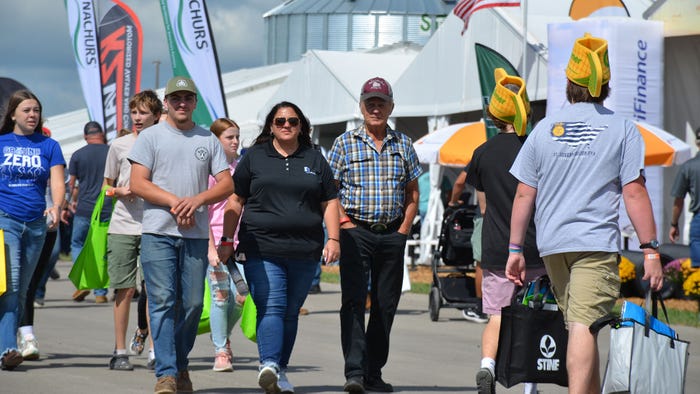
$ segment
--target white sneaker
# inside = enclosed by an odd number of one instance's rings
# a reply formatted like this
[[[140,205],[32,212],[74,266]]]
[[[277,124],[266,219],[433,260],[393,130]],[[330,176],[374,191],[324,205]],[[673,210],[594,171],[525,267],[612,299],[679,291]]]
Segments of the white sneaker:
[[[288,380],[286,376],[286,371],[282,370],[279,374],[279,378],[277,384],[282,394],[283,393],[294,393],[294,387]]]
[[[261,388],[264,389],[266,394],[275,394],[280,393],[280,388],[278,385],[279,377],[278,368],[273,364],[266,364],[261,367],[258,377],[258,383]]]
[[[40,353],[39,354],[38,343],[36,338],[29,339],[21,338],[20,340],[19,349],[22,356],[24,360],[35,360],[39,359]]]
[[[479,313],[476,311],[472,309],[464,309],[463,311],[462,309],[462,314],[465,319],[472,322],[479,323],[487,323],[488,321],[488,316],[484,314]]]

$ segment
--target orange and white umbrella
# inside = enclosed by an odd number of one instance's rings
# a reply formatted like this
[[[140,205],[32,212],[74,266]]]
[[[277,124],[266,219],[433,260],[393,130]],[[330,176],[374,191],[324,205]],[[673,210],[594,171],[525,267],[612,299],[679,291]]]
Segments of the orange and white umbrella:
[[[646,123],[635,120],[635,124],[642,135],[645,145],[645,166],[670,166],[680,164],[691,158],[691,150],[690,146],[681,140],[664,130]]]
[[[482,121],[477,122],[453,124],[429,133],[418,140],[413,144],[418,156],[420,162],[424,164],[438,164],[453,167],[464,167],[469,163],[475,149],[487,140],[485,125]]]
[[[484,122],[461,123],[455,124],[433,131],[413,143],[420,162],[424,164],[438,164],[453,167],[462,167],[467,165],[470,161],[474,151],[477,147],[487,140]],[[680,164],[691,158],[691,149],[688,144],[664,130],[641,121],[634,121],[642,136],[645,144],[645,166],[670,166]]]

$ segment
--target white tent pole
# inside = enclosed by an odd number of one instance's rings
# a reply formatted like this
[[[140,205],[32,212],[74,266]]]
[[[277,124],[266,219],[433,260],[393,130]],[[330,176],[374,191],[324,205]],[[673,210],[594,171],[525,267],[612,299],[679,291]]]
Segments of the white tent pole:
[[[523,23],[523,62],[521,71],[523,80],[527,82],[527,77],[526,73],[527,69],[527,37],[528,33],[527,22],[527,0],[521,0],[521,4]]]

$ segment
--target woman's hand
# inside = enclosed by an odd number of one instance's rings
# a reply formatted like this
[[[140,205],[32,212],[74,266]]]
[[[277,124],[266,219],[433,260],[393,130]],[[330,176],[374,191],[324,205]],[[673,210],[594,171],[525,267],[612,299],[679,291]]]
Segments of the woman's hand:
[[[223,262],[226,261],[232,256],[233,252],[233,246],[225,245],[221,245],[217,248],[217,252],[219,260]]]
[[[340,245],[338,239],[329,237],[323,250],[323,254],[322,255],[324,263],[328,264],[338,260],[340,256]]]

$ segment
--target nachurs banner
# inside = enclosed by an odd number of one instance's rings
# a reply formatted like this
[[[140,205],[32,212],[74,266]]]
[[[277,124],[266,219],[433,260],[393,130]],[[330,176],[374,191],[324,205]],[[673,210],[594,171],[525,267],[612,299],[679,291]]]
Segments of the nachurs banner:
[[[226,104],[220,77],[220,73],[214,41],[208,21],[208,17],[204,0],[190,0],[185,2],[178,0],[160,0],[169,46],[173,75],[177,75],[190,77],[196,84],[198,91],[198,105],[193,117],[197,124],[209,126],[214,119],[227,116]]]
[[[103,101],[102,102],[99,54],[98,31],[95,9],[92,1],[66,0],[65,3],[68,19],[69,32],[71,36],[73,51],[89,116],[91,120],[104,124]]]
[[[118,130],[131,127],[131,122],[128,103],[132,96],[140,90],[142,41],[142,30],[138,19],[132,10],[119,0],[98,0],[100,18],[99,31],[101,78],[102,93],[104,106],[104,128],[109,140],[115,138]]]

